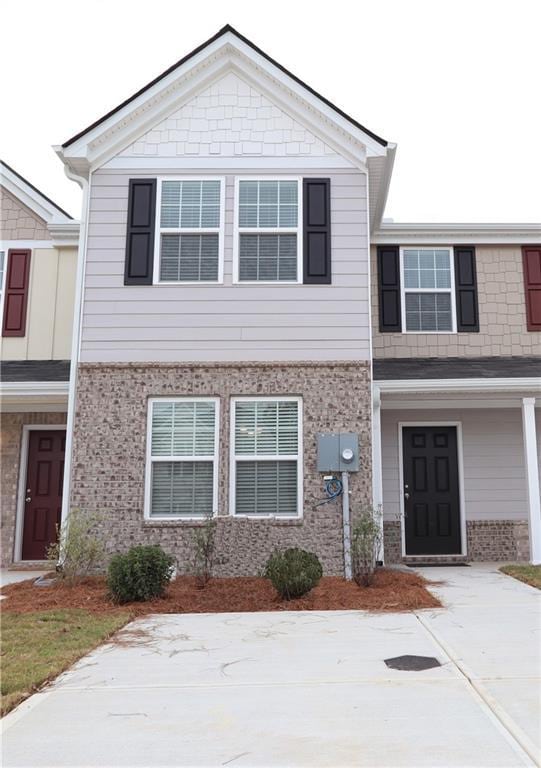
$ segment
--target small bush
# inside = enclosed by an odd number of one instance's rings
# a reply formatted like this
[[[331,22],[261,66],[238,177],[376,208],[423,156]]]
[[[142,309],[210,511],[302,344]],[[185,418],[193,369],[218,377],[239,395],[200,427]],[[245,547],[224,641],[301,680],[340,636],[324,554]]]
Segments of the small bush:
[[[109,589],[114,600],[118,603],[125,603],[135,601],[146,601],[161,596],[172,575],[174,567],[174,558],[166,553],[158,546],[134,546],[127,553],[115,555],[111,560],[108,571],[107,581]]]
[[[193,548],[192,567],[198,588],[204,588],[212,576],[213,567],[215,562],[217,520],[211,515],[206,517],[204,524],[196,529],[193,534]]]
[[[300,597],[307,593],[317,585],[323,574],[322,566],[316,555],[299,548],[291,548],[281,552],[275,552],[266,563],[265,576],[270,579],[273,585],[282,598],[288,600]]]
[[[381,512],[370,509],[362,509],[354,521],[352,532],[352,562],[353,578],[359,586],[368,586],[372,584],[381,543],[381,526],[380,522]]]
[[[55,563],[60,578],[70,585],[98,569],[103,562],[104,556],[104,544],[95,532],[104,516],[94,513],[87,513],[75,508],[60,528],[57,528],[57,541],[49,546],[47,550],[47,559]]]

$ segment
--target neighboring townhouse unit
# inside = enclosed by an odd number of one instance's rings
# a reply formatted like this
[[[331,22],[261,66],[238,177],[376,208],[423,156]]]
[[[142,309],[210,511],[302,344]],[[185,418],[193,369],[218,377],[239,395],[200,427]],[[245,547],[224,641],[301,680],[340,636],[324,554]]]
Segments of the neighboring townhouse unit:
[[[6,565],[16,561],[39,561],[45,559],[47,546],[56,539],[56,529],[61,513],[69,380],[78,238],[78,223],[5,163],[0,162],[0,314],[2,325],[0,345],[1,451],[1,563]]]
[[[219,572],[232,575],[257,573],[274,547],[301,546],[319,554],[327,573],[343,574],[344,558],[341,502],[324,503],[324,474],[317,470],[317,446],[320,433],[356,433],[359,438],[359,469],[349,476],[353,516],[362,506],[384,506],[385,558],[390,563],[405,556],[528,559],[541,543],[536,420],[541,393],[540,272],[541,227],[403,226],[381,223],[396,149],[330,103],[230,27],[226,27],[118,107],[55,150],[84,191],[79,259],[80,303],[76,307],[76,374],[71,380],[64,517],[72,507],[99,512],[109,553],[140,543],[158,543],[177,556],[180,569],[188,567],[194,530],[208,514],[218,516]]]

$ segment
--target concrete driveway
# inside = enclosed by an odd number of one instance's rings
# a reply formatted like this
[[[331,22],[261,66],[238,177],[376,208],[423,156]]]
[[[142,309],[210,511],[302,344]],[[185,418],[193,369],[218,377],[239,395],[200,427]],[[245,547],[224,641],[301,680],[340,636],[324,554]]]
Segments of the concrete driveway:
[[[435,589],[449,608],[404,614],[377,615],[357,612],[224,614],[154,616],[134,622],[113,642],[85,657],[49,689],[34,696],[3,720],[3,766],[264,766],[506,766],[534,765],[539,743],[539,601],[541,593],[487,567],[425,569],[426,576],[447,582]],[[388,668],[383,660],[407,654],[436,657],[442,666],[422,671],[400,671]]]

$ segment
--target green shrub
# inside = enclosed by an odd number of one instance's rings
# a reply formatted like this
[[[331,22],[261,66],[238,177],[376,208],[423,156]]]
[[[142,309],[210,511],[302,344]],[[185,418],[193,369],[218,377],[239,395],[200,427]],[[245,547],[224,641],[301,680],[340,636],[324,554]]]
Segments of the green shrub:
[[[381,511],[363,508],[356,517],[352,531],[352,562],[353,578],[359,586],[370,586],[373,581],[379,552],[381,545]]]
[[[67,584],[72,585],[89,574],[99,569],[103,562],[104,556],[104,546],[102,540],[97,532],[103,520],[103,516],[99,514],[73,509],[60,528],[57,528],[57,541],[49,546],[47,550],[47,559],[57,565],[58,577],[64,580]]]
[[[299,548],[291,548],[282,552],[278,551],[272,554],[267,562],[265,570],[265,576],[270,579],[273,585],[282,598],[288,600],[300,597],[307,593],[317,585],[323,574],[322,566],[316,555]]]
[[[112,596],[115,602],[122,603],[134,601],[145,601],[161,596],[172,575],[174,566],[174,558],[166,553],[158,546],[134,546],[127,553],[115,555],[111,560],[108,571],[107,583]]]

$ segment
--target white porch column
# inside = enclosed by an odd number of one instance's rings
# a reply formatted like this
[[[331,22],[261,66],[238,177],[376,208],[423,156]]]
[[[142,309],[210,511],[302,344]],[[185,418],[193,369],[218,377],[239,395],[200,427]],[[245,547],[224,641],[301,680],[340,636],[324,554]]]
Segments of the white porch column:
[[[541,500],[537,448],[537,443],[535,417],[535,397],[522,398],[522,407],[524,450],[528,496],[529,524],[530,550],[530,559],[532,564],[541,564]]]
[[[373,390],[372,405],[373,409],[372,418],[372,460],[373,504],[374,509],[380,511],[381,540],[379,560],[384,561],[383,522],[382,512],[383,507],[382,457],[381,444],[381,394],[379,386],[373,385]]]

